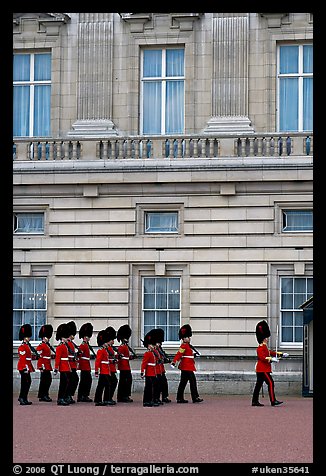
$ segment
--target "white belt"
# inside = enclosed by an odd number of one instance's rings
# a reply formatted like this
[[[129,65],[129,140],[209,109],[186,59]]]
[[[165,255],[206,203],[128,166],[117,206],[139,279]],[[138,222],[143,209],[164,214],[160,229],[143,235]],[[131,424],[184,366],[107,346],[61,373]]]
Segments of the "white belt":
[[[42,358],[47,359],[51,359],[51,356],[42,356]]]
[[[156,363],[149,363],[146,365],[152,366],[156,366]]]
[[[81,357],[81,359],[87,360],[91,360],[90,359],[89,357]]]
[[[70,359],[67,357],[63,358],[61,358],[61,360],[65,360],[68,361]]]
[[[194,356],[183,356],[183,358],[192,358],[193,360]]]
[[[101,363],[105,364],[109,364],[109,361],[101,361]]]
[[[33,360],[31,358],[27,358],[26,356],[26,360]]]
[[[129,360],[129,357],[121,357],[121,361],[122,359],[126,360]]]

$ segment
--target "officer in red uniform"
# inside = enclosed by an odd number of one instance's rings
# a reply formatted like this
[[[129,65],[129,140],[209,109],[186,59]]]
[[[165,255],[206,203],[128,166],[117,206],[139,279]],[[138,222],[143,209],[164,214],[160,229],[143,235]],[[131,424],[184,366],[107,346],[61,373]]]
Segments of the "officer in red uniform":
[[[162,347],[162,343],[164,342],[164,329],[160,328],[155,329],[156,341],[157,341],[155,346],[159,354],[160,358],[160,364],[161,370],[159,378],[160,379],[159,390],[159,401],[166,403],[170,403],[168,385],[164,363],[171,363],[171,359],[167,355]]]
[[[131,327],[127,324],[120,327],[117,332],[117,339],[120,343],[120,344],[117,350],[119,358],[118,360],[119,380],[117,391],[117,401],[122,402],[129,403],[134,401],[131,397],[132,379],[132,374],[129,360],[133,359],[135,354],[129,346],[128,341],[132,333]]]
[[[52,381],[52,377],[51,370],[52,372],[51,358],[55,358],[55,349],[51,346],[50,342],[53,332],[53,328],[51,324],[41,326],[39,333],[39,337],[43,340],[36,348],[37,352],[39,353],[40,357],[37,362],[37,367],[40,372],[40,381],[39,385],[38,394],[39,401],[46,402],[51,402],[52,400],[49,395],[49,391]]]
[[[71,370],[68,353],[68,348],[66,344],[68,338],[70,334],[70,330],[68,324],[63,323],[58,326],[56,333],[56,341],[60,340],[59,344],[56,348],[55,365],[54,372],[55,376],[60,371],[60,379],[58,393],[57,404],[61,406],[65,406],[69,405],[69,383],[71,374]]]
[[[148,348],[147,349],[143,356],[141,366],[141,379],[145,378],[145,383],[143,397],[143,406],[146,407],[159,406],[159,403],[157,401],[157,396],[158,390],[156,369],[157,367],[156,357],[154,353],[155,339],[150,330],[144,337],[143,345]]]
[[[78,346],[74,342],[75,335],[77,334],[77,329],[76,325],[74,321],[67,322],[67,325],[70,332],[69,336],[66,342],[68,349],[69,355],[68,353],[71,370],[71,374],[69,384],[69,388],[68,392],[69,396],[68,400],[70,404],[76,403],[73,397],[75,394],[79,381],[79,377],[77,371],[79,352]]]
[[[277,406],[282,404],[284,402],[276,400],[274,389],[274,382],[271,374],[272,372],[271,361],[278,361],[278,357],[288,357],[287,353],[273,351],[268,349],[268,337],[270,337],[270,330],[267,322],[263,320],[256,325],[256,337],[259,345],[256,350],[257,354],[256,371],[256,377],[257,379],[252,398],[252,406],[256,406],[260,407],[265,405],[259,402],[259,393],[264,381],[267,385],[271,406]]]
[[[95,364],[95,376],[98,380],[94,398],[95,406],[101,406],[112,405],[116,404],[110,400],[110,378],[111,372],[110,368],[109,355],[107,349],[110,338],[106,330],[102,330],[98,332],[97,339],[97,343],[99,347],[96,357]]]
[[[203,399],[199,397],[197,386],[195,373],[196,369],[194,361],[195,353],[190,343],[192,332],[191,326],[188,324],[184,324],[179,330],[179,339],[183,341],[171,364],[173,367],[179,362],[178,369],[181,370],[181,377],[177,392],[177,403],[188,403],[188,400],[184,400],[184,390],[189,380],[191,395],[193,403],[199,403],[203,401]]]
[[[19,338],[22,342],[18,349],[18,359],[17,368],[21,376],[21,383],[19,396],[18,400],[20,403],[20,405],[31,405],[32,401],[28,401],[28,395],[31,384],[31,372],[34,372],[35,370],[32,363],[32,351],[30,345],[30,339],[32,336],[32,329],[30,324],[25,324],[21,326],[19,333]]]
[[[89,343],[91,337],[93,333],[93,325],[90,323],[84,323],[79,330],[79,338],[83,340],[79,347],[78,369],[80,370],[80,377],[77,395],[77,402],[91,402],[93,401],[89,396],[91,389],[92,383],[91,366],[90,362],[91,356],[91,349],[93,354],[94,352],[92,348]]]
[[[118,355],[113,347],[114,341],[116,337],[116,330],[110,326],[105,329],[109,337],[109,341],[108,343],[107,350],[109,355],[110,369],[110,390],[109,401],[116,403],[113,399],[114,394],[118,384],[117,373],[117,369]]]

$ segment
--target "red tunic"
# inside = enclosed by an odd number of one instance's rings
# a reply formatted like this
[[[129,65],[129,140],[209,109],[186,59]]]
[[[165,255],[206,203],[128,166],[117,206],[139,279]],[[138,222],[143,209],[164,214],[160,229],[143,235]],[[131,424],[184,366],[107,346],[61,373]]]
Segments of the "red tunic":
[[[141,365],[141,373],[145,374],[145,376],[156,376],[156,359],[155,355],[152,351],[148,350],[144,353]]]
[[[57,369],[61,372],[70,372],[71,370],[70,364],[69,362],[68,351],[67,347],[64,342],[61,342],[56,348],[55,365],[55,369]]]
[[[117,372],[116,363],[117,356],[114,350],[110,344],[107,348],[107,351],[109,356],[110,368],[111,374]]]
[[[272,372],[272,368],[271,364],[267,359],[266,361],[266,357],[275,357],[277,352],[269,350],[266,344],[263,343],[258,346],[256,350],[258,359],[256,363],[256,372],[266,372],[270,373]]]
[[[111,375],[109,360],[109,356],[106,348],[100,347],[97,352],[97,353],[95,361],[95,372],[98,373],[107,375]]]
[[[196,369],[194,361],[194,353],[189,344],[187,343],[182,343],[180,347],[173,360],[173,363],[178,363],[176,362],[180,361],[180,363],[178,367],[180,370],[191,371],[196,371]]]
[[[37,362],[37,368],[40,370],[54,370],[52,369],[51,360],[51,350],[49,346],[46,342],[41,342],[37,347],[36,349],[40,355],[40,357]]]
[[[130,365],[129,361],[130,357],[130,352],[128,346],[125,344],[121,344],[118,348],[118,352],[124,357],[120,357],[119,355],[118,366],[118,370],[130,370]]]
[[[75,347],[72,341],[68,339],[66,344],[69,348],[69,360],[71,369],[77,369],[77,353],[75,349]]]
[[[80,356],[79,354],[78,365],[78,369],[85,371],[83,370],[89,371],[91,370],[90,359],[90,350],[89,346],[87,342],[83,341],[79,346]]]
[[[18,358],[17,368],[18,370],[22,370],[26,369],[30,372],[34,372],[35,370],[32,364],[32,354],[31,350],[29,346],[26,342],[22,342],[18,349],[18,354],[19,360]]]
[[[158,349],[155,348],[153,351],[155,356],[156,362],[156,373],[157,375],[161,375],[164,370],[164,366],[163,363],[161,363],[162,358],[158,350]]]

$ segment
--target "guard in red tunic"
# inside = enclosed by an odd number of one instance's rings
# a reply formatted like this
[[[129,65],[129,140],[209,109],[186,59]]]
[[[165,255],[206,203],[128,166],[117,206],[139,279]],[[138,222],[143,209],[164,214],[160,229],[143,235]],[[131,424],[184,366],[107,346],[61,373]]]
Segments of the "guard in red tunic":
[[[66,344],[68,338],[70,334],[70,330],[68,325],[63,323],[58,326],[56,333],[56,341],[60,340],[59,344],[56,348],[55,365],[54,372],[55,376],[60,371],[60,379],[58,393],[57,404],[63,406],[69,405],[69,383],[71,374],[71,370],[68,353],[68,348]]]
[[[117,369],[118,355],[113,347],[114,341],[116,337],[116,330],[110,326],[105,329],[109,337],[109,341],[108,343],[107,350],[109,355],[110,369],[110,390],[109,401],[114,404],[116,404],[116,402],[113,398],[116,389],[118,384],[117,373]]]
[[[93,355],[95,354],[92,348],[89,343],[91,337],[93,333],[93,325],[90,323],[86,323],[81,326],[79,333],[79,338],[83,340],[79,347],[78,369],[80,370],[80,377],[77,395],[77,402],[91,402],[93,401],[89,396],[91,389],[92,383],[91,366],[90,362],[91,356],[91,350]]]
[[[46,402],[51,402],[52,400],[49,395],[49,391],[52,381],[52,370],[51,358],[55,358],[55,349],[51,346],[50,341],[53,333],[53,329],[52,325],[43,325],[40,329],[39,333],[39,337],[43,340],[36,348],[37,352],[39,353],[40,357],[37,362],[37,367],[40,372],[40,381],[39,385],[38,394],[39,401]]]
[[[34,372],[35,370],[32,363],[32,352],[30,344],[30,339],[32,336],[32,329],[30,324],[25,324],[21,326],[19,333],[19,338],[22,342],[18,349],[18,359],[17,368],[21,376],[21,383],[19,396],[18,400],[20,403],[20,405],[31,405],[32,401],[28,401],[28,395],[31,384],[31,372]]]
[[[173,367],[179,362],[178,369],[181,370],[181,377],[177,392],[177,403],[188,403],[188,400],[184,400],[184,391],[187,384],[189,381],[191,395],[193,403],[198,403],[203,401],[203,399],[199,397],[197,386],[195,373],[196,369],[194,361],[195,355],[196,353],[190,343],[192,332],[191,326],[188,324],[184,324],[179,330],[179,339],[183,341],[171,364]]]
[[[287,353],[273,351],[268,349],[268,337],[270,337],[270,330],[267,322],[263,320],[256,325],[256,337],[259,345],[256,350],[257,354],[256,371],[256,377],[257,379],[252,398],[252,406],[256,406],[260,407],[265,405],[259,402],[259,394],[264,382],[267,384],[271,406],[277,406],[282,404],[284,402],[276,400],[274,388],[274,382],[271,374],[272,370],[271,362],[273,361],[277,362],[279,357],[288,357]]]
[[[160,356],[160,364],[161,370],[159,378],[160,379],[159,390],[159,401],[166,403],[170,403],[168,385],[164,363],[171,363],[171,359],[167,355],[162,347],[162,343],[164,342],[164,329],[160,328],[155,329],[156,338],[157,342],[155,346]]]
[[[118,360],[119,380],[117,391],[117,401],[122,402],[129,403],[134,401],[131,397],[132,379],[132,374],[129,360],[133,359],[135,354],[129,346],[128,341],[132,333],[131,327],[127,324],[121,326],[118,330],[116,339],[120,342],[120,344],[117,350],[119,358]]]
[[[95,363],[95,376],[98,380],[94,398],[95,406],[103,406],[116,404],[110,401],[110,378],[111,372],[110,368],[109,355],[107,349],[110,338],[106,330],[100,330],[97,336],[97,342],[99,347],[96,358]]]
[[[74,397],[79,381],[79,377],[77,371],[78,364],[79,350],[78,346],[74,343],[74,339],[77,333],[77,329],[76,325],[74,321],[67,322],[67,324],[69,331],[69,336],[66,342],[68,349],[69,355],[69,359],[71,370],[71,374],[69,384],[69,388],[68,392],[69,396],[69,403],[72,404],[76,402],[73,397]]]
[[[146,407],[159,406],[159,404],[156,400],[157,400],[157,382],[156,365],[157,367],[156,357],[154,353],[155,339],[150,330],[144,337],[143,345],[147,347],[147,351],[144,353],[141,365],[141,379],[145,378],[145,383],[143,397],[143,406]]]

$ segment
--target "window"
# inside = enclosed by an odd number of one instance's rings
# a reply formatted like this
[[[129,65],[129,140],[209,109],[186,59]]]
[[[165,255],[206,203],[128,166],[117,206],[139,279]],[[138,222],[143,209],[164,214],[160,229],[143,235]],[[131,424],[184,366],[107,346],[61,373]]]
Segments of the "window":
[[[19,340],[19,330],[22,325],[28,323],[31,325],[33,331],[32,340],[38,340],[39,328],[46,323],[47,300],[46,279],[44,278],[14,278],[13,283],[13,340]]]
[[[308,43],[303,45],[284,45],[279,47],[278,62],[278,95],[279,127],[279,131],[312,131],[313,127],[313,46]]]
[[[13,135],[18,137],[22,136],[31,137],[29,136],[40,137],[50,136],[50,108],[51,86],[51,57],[50,53],[33,54],[14,54],[13,61],[13,78],[14,82],[13,93]]]
[[[181,134],[184,130],[184,49],[178,48],[169,48],[165,49],[153,49],[143,50],[142,73],[142,134]]]
[[[145,233],[178,233],[178,212],[145,212]]]
[[[303,343],[303,310],[299,308],[300,305],[313,295],[313,278],[309,277],[296,278],[290,277],[281,277],[281,343],[287,344],[292,343]]]
[[[163,329],[165,333],[165,341],[179,341],[178,334],[180,326],[180,312],[181,308],[180,297],[180,277],[143,277],[143,322],[144,336],[150,329],[158,327]]]
[[[287,232],[313,232],[313,214],[312,210],[283,210],[282,215],[282,231]]]
[[[14,234],[26,233],[37,234],[44,233],[44,213],[14,213]]]

